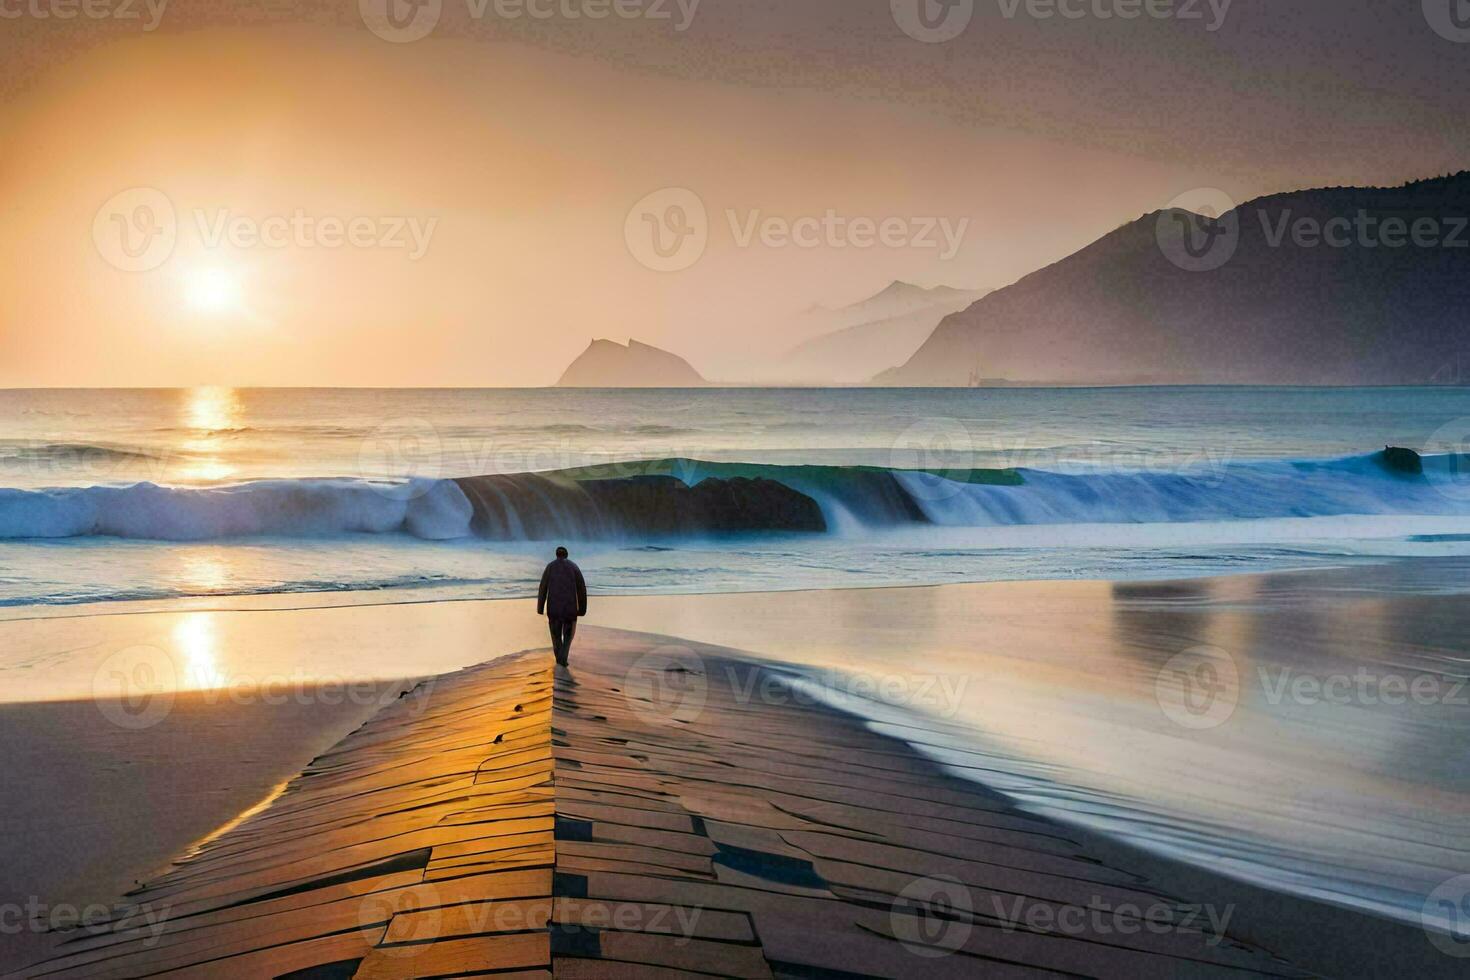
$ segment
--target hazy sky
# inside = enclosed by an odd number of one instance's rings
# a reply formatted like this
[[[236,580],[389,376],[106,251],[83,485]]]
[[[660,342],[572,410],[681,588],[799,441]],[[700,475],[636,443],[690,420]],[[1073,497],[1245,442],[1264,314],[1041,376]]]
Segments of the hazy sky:
[[[522,385],[549,384],[592,337],[637,338],[678,351],[715,379],[742,378],[819,326],[800,315],[813,304],[856,300],[897,278],[966,287],[1002,286],[1195,187],[1220,187],[1236,199],[1306,185],[1395,182],[1470,167],[1470,33],[1449,16],[1453,0],[1056,0],[606,0],[390,0],[309,3],[215,4],[131,0],[0,0],[0,255],[7,271],[0,293],[0,385],[245,384]]]

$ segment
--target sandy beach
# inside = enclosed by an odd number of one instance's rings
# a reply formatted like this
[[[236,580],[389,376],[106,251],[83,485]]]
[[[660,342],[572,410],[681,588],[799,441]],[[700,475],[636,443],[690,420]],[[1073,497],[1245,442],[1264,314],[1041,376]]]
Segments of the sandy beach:
[[[1460,963],[1433,946],[1418,925],[1349,907],[1356,895],[1322,901],[1254,881],[1253,869],[1223,859],[1179,860],[1179,839],[1130,831],[1189,815],[1148,785],[1133,785],[1133,800],[1106,811],[1091,806],[1106,793],[1137,782],[1181,780],[1209,807],[1269,801],[1269,782],[1313,765],[1326,792],[1340,783],[1367,817],[1382,821],[1396,793],[1458,807],[1456,772],[1387,772],[1383,760],[1410,757],[1442,727],[1437,704],[1410,705],[1408,711],[1354,704],[1351,717],[1379,741],[1377,759],[1328,755],[1318,743],[1281,744],[1284,733],[1339,717],[1309,703],[1275,704],[1243,684],[1230,723],[1192,733],[1161,713],[1154,684],[1161,664],[1202,643],[1230,647],[1246,669],[1277,663],[1285,647],[1300,667],[1325,654],[1376,663],[1384,647],[1412,634],[1420,671],[1452,645],[1463,603],[1454,595],[1426,595],[1425,582],[1453,583],[1453,567],[1410,566],[1150,584],[1032,583],[863,591],[597,599],[591,622],[657,636],[649,651],[678,658],[708,642],[763,658],[791,692],[821,682],[828,694],[797,702],[807,712],[853,709],[898,752],[1006,797],[1091,853],[1174,894],[1232,909],[1231,934],[1310,972],[1361,977],[1409,965],[1421,975],[1454,975]],[[402,688],[405,664],[427,678],[544,644],[541,624],[521,602],[466,602],[372,605],[360,596],[347,606],[301,609],[300,597],[231,600],[232,607],[15,620],[0,623],[7,691],[40,693],[45,676],[66,678],[73,700],[10,704],[0,714],[23,752],[5,774],[6,822],[32,831],[7,837],[7,902],[34,895],[55,903],[108,903],[250,809],[371,718]],[[188,679],[156,722],[136,696],[124,715],[81,698],[119,653],[151,645],[155,675]],[[1455,834],[1451,829],[1370,851],[1373,868],[1454,851]],[[1252,796],[1221,794],[1238,777],[1229,769],[1199,774],[1216,737],[1257,771]],[[1328,797],[1336,818],[1303,828],[1323,844],[1364,841],[1341,802]],[[1305,814],[1267,812],[1244,828],[1284,849],[1295,837],[1271,835]],[[4,947],[12,968],[46,940],[29,933]],[[899,701],[904,717],[889,716],[873,694]],[[1448,857],[1429,876],[1460,873]],[[979,684],[946,684],[962,672],[979,677]],[[1309,601],[1321,612],[1305,621],[1299,607]],[[970,739],[976,720],[988,738]],[[66,814],[47,824],[41,810]],[[603,645],[590,628],[583,642]]]

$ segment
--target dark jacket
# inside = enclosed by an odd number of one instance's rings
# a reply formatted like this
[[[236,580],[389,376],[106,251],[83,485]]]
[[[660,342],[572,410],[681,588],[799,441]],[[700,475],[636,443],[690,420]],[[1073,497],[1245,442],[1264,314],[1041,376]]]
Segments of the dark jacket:
[[[557,558],[547,566],[541,579],[538,595],[538,614],[545,614],[552,618],[565,619],[585,616],[587,612],[587,593],[584,578],[578,566],[568,559]]]

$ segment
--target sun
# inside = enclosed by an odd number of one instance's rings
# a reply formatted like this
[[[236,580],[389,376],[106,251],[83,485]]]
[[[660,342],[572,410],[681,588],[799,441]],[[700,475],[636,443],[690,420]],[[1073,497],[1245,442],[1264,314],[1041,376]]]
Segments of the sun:
[[[241,297],[241,285],[238,275],[231,270],[219,267],[207,267],[193,270],[187,273],[184,282],[184,299],[189,308],[195,312],[207,314],[220,314],[232,312],[239,308]]]

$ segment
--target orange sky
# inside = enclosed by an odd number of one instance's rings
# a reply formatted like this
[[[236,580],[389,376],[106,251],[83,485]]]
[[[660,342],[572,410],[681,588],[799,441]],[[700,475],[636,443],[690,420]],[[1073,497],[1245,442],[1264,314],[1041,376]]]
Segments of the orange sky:
[[[1107,72],[1075,60],[1075,105],[1053,74],[976,79],[972,91],[943,72],[990,71],[962,48],[861,33],[767,46],[771,84],[760,82],[761,33],[715,47],[732,13],[709,0],[685,36],[664,24],[573,25],[566,39],[539,21],[496,35],[479,23],[408,44],[389,44],[364,29],[355,9],[315,8],[292,21],[223,26],[194,8],[150,32],[113,25],[7,22],[1,47],[15,67],[0,102],[1,257],[10,273],[0,294],[0,386],[247,384],[302,385],[536,385],[550,383],[593,336],[633,337],[678,351],[713,379],[742,379],[815,328],[798,314],[813,304],[855,300],[897,279],[965,287],[1002,286],[1192,188],[1209,185],[1242,197],[1336,176],[1335,128],[1303,147],[1277,145],[1248,167],[1234,135],[1210,135],[1210,117],[1188,120],[1210,146],[1182,150],[1164,104],[1081,110],[1109,83]],[[708,246],[698,261],[674,271],[654,271],[628,238],[630,208],[660,188],[688,188],[706,209]],[[168,228],[168,255],[117,252],[141,199]],[[743,230],[769,218],[841,225],[804,248],[767,235],[742,243]],[[1364,180],[1405,178],[1402,140],[1360,164]],[[888,245],[863,246],[850,222],[906,229]],[[1440,135],[1439,155],[1420,149],[1428,173],[1459,150]],[[865,45],[880,41],[902,54],[864,58]],[[148,228],[131,227],[132,245],[159,241]],[[1040,59],[1057,56],[1033,23]],[[965,231],[949,249],[938,228]],[[915,239],[932,223],[936,247]]]

